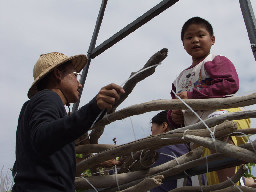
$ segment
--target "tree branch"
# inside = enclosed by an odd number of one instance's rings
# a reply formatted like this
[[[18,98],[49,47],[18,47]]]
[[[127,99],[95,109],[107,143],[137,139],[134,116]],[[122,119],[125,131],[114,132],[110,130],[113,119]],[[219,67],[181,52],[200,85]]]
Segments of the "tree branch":
[[[137,72],[133,72],[128,80],[123,87],[125,91],[125,93],[120,96],[120,98],[113,107],[112,111],[108,113],[112,113],[129,95],[137,84],[139,82],[143,80],[154,73],[157,66],[156,64],[160,64],[167,56],[168,52],[168,49],[164,48],[163,48],[152,56],[150,58],[144,66],[144,67]],[[94,144],[99,142],[98,141],[98,140],[102,134],[103,134],[105,125],[94,127],[90,135],[90,143]]]
[[[87,178],[92,185],[98,188],[111,187],[115,187],[116,185],[116,177],[117,177],[119,185],[120,185],[131,182],[131,181],[136,180],[158,174],[158,173],[163,171],[171,167],[173,167],[177,165],[177,161],[182,164],[183,163],[191,161],[200,157],[201,156],[203,151],[201,147],[191,151],[190,152],[179,157],[175,160],[172,160],[158,166],[151,168],[147,170],[143,170],[126,173],[119,174],[115,175],[99,176],[92,176]],[[79,177],[78,176],[75,180],[76,189],[86,189],[90,188],[90,185],[83,179]],[[129,186],[124,187],[127,188],[131,186]]]
[[[133,186],[119,192],[133,192],[137,191],[142,192],[146,192],[151,189],[161,185],[162,183],[162,181],[164,177],[163,175],[159,175],[155,176],[151,178],[146,178],[141,182],[134,186]]]
[[[256,163],[256,154],[253,152],[243,148],[236,146],[235,145],[220,141],[216,139],[213,142],[213,139],[209,138],[199,137],[201,136],[189,135],[185,135],[184,137],[186,141],[192,142],[197,144],[208,148],[212,150],[216,150],[216,152],[219,152],[234,158],[244,161],[254,163]]]
[[[121,145],[118,146],[97,154],[86,159],[77,164],[77,174],[81,175],[80,174],[87,168],[87,169],[97,164],[116,157],[126,155],[131,153],[132,152],[138,151],[144,149],[150,149],[154,150],[166,145],[170,145],[175,144],[182,143],[186,142],[182,139],[183,135],[183,132],[179,132],[175,133],[168,132],[160,135],[152,136],[147,137],[136,141]],[[225,136],[231,133],[235,130],[237,129],[237,124],[233,122],[224,122],[224,123],[217,126],[216,126],[215,130],[215,134],[216,138]],[[190,130],[186,131],[186,134],[198,135],[204,137],[210,137],[210,134],[208,130],[202,130]]]
[[[161,110],[178,109],[187,109],[187,107],[180,101],[176,99],[172,99],[174,100],[156,100],[149,102],[144,103],[131,106],[120,110],[114,113],[110,114],[109,113],[107,118],[105,117],[95,124],[94,128],[97,128],[98,126],[107,125],[117,120],[121,120],[134,115],[139,115],[148,112]],[[184,100],[189,106],[195,110],[201,110],[222,109],[231,108],[252,105],[256,103],[256,93],[247,96],[235,97],[224,98],[202,99],[186,99]],[[248,112],[243,111],[239,112],[233,112],[236,114],[242,114],[244,113],[244,115]],[[255,115],[251,114],[250,118],[251,117],[256,117],[256,111],[254,111]],[[228,115],[230,114],[225,114]],[[221,115],[224,116],[226,115]]]
[[[208,192],[217,190],[221,189],[226,188],[233,185],[233,183],[234,183],[238,182],[243,175],[245,173],[246,169],[244,166],[240,166],[239,170],[236,173],[231,179],[231,181],[229,180],[227,180],[221,183],[213,185],[207,186],[186,186],[179,188],[174,189],[168,192],[193,192],[197,191],[199,192],[203,191],[204,192]]]

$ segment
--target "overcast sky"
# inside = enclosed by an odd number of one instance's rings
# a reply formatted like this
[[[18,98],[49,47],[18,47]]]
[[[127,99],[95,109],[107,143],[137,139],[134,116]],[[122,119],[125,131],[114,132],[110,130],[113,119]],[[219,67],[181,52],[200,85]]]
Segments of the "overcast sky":
[[[139,83],[131,94],[119,109],[135,104],[158,99],[170,99],[171,83],[182,70],[191,65],[191,57],[184,51],[180,37],[181,28],[185,21],[194,16],[199,16],[208,20],[213,26],[216,39],[216,43],[212,49],[212,53],[224,55],[234,63],[240,79],[240,89],[237,95],[244,95],[255,92],[256,76],[256,64],[250,48],[250,44],[240,8],[239,1],[229,0],[181,0],[117,44],[100,55],[92,61],[80,104],[85,104],[96,95],[100,88],[112,82],[121,84],[127,80],[131,72],[139,70],[153,54],[163,48],[168,48],[169,52],[168,56],[156,70],[155,74]],[[1,97],[0,104],[1,108],[0,117],[1,126],[0,143],[0,165],[6,169],[12,167],[15,159],[15,137],[18,115],[23,104],[27,99],[27,92],[33,81],[32,69],[40,54],[56,51],[64,53],[69,56],[80,54],[87,54],[99,9],[101,4],[101,0],[43,0],[39,1],[31,0],[0,0],[0,23],[1,27],[0,34],[1,64],[0,79]],[[109,0],[97,42],[97,46],[148,10],[160,2],[160,0]],[[121,144],[148,136],[150,132],[150,119],[157,111],[115,122],[105,128],[105,131],[99,142],[113,144],[112,138],[117,137],[117,144]],[[256,0],[252,1],[253,7],[256,11]],[[252,105],[249,109],[256,109]]]

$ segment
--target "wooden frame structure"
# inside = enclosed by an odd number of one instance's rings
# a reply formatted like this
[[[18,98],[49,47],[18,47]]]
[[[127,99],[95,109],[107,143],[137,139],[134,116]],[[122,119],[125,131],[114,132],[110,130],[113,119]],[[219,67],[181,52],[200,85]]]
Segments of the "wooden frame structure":
[[[158,4],[129,24],[111,37],[99,45],[95,48],[97,37],[99,33],[101,24],[104,16],[105,9],[107,5],[108,0],[102,0],[102,3],[99,12],[95,27],[91,41],[88,51],[88,63],[83,70],[82,75],[80,82],[82,85],[82,90],[84,87],[84,83],[85,83],[91,60],[98,56],[105,51],[139,28],[164,11],[179,1],[180,0],[163,0]],[[246,26],[253,54],[256,61],[256,23],[255,18],[251,4],[249,0],[239,0],[241,9]],[[227,158],[219,160],[219,159],[210,161],[207,168],[205,164],[188,170],[189,175],[195,175],[199,174],[204,173],[208,171],[219,169],[233,165],[239,165],[245,162],[234,158]],[[177,179],[185,176],[184,173],[181,173],[170,177]],[[75,103],[73,107],[73,111],[77,110],[79,105],[80,99],[77,103]],[[167,56],[164,52],[162,60]],[[255,117],[252,114],[248,117]],[[165,50],[161,50],[162,54]],[[254,95],[252,99],[256,98]],[[162,107],[159,108],[163,109]]]

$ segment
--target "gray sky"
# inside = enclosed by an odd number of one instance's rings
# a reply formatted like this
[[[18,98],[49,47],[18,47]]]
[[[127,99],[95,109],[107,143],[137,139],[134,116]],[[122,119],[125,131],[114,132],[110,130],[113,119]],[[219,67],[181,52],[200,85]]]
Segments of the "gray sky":
[[[168,48],[169,54],[153,75],[137,85],[133,92],[119,108],[123,108],[127,106],[157,99],[169,99],[172,82],[180,72],[191,64],[191,57],[184,51],[180,37],[181,28],[185,21],[194,16],[199,16],[208,20],[213,26],[216,38],[216,43],[212,49],[212,53],[224,55],[234,63],[240,79],[240,89],[237,95],[244,95],[255,92],[256,77],[255,72],[256,66],[238,1],[230,0],[180,0],[180,1],[117,44],[103,53],[92,61],[80,104],[85,104],[96,95],[100,88],[112,82],[121,84],[127,80],[131,72],[139,70],[154,53],[163,48]],[[0,40],[1,58],[0,86],[2,94],[0,104],[2,108],[0,114],[1,129],[0,142],[0,165],[6,169],[12,167],[15,157],[15,134],[19,112],[23,104],[27,99],[27,92],[33,81],[32,73],[33,67],[40,54],[55,51],[64,53],[69,56],[77,54],[87,54],[88,49],[101,2],[93,0],[77,0],[73,1],[67,0],[43,0],[39,1],[29,0],[0,0]],[[128,1],[110,0],[108,3],[102,25],[97,42],[98,45],[161,1],[159,0],[132,0]],[[113,143],[112,139],[116,136],[118,145],[135,140],[132,128],[134,128],[136,139],[150,135],[150,118],[158,112],[152,112],[115,122],[105,128],[104,135],[100,138],[100,143]],[[252,0],[253,6],[256,11],[256,1]],[[247,109],[255,109],[254,105]]]

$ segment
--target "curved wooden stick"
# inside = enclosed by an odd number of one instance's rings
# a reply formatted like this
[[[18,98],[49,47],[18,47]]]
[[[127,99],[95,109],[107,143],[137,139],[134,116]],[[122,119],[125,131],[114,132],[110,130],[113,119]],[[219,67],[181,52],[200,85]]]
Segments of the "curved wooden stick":
[[[79,145],[76,147],[75,148],[76,153],[98,153],[111,148],[116,147],[116,145],[106,144],[87,144],[83,145]]]
[[[77,174],[80,175],[87,167],[87,169],[97,164],[116,157],[129,154],[129,153],[144,149],[157,149],[163,146],[168,145],[182,143],[184,143],[183,136],[183,132],[179,133],[180,132],[174,133],[169,132],[160,135],[152,136],[145,138],[132,142],[112,148],[101,153],[99,153],[84,160],[77,164]],[[215,132],[215,136],[218,137],[222,137],[231,133],[237,129],[237,124],[233,122],[224,122],[224,123],[217,126],[216,125]],[[206,137],[210,137],[210,134],[208,130],[204,130],[203,129],[199,130],[190,130],[186,131],[187,134],[198,135]]]
[[[117,178],[120,185],[131,182],[131,181],[136,180],[158,174],[158,173],[163,171],[171,167],[173,167],[178,166],[177,161],[182,164],[186,162],[189,162],[195,159],[197,159],[201,156],[203,151],[202,148],[198,148],[194,150],[193,150],[188,153],[181,156],[174,160],[165,163],[147,170],[144,170],[132,172],[127,173],[117,174]],[[116,175],[109,175],[105,176],[92,176],[87,179],[96,187],[99,188],[109,187],[113,187],[116,186]],[[90,185],[81,178],[77,177],[75,180],[76,189],[86,189],[90,188]]]
[[[216,139],[213,142],[213,139],[209,138],[199,137],[201,136],[189,135],[185,135],[184,137],[187,141],[195,143],[208,148],[212,150],[216,150],[216,151],[237,159],[247,162],[254,163],[256,163],[256,154],[253,152],[249,150],[236,146],[235,145],[220,141]]]
[[[109,114],[107,118],[105,117],[97,123],[95,125],[93,129],[99,127],[97,126],[107,125],[117,120],[125,119],[126,118],[135,115],[139,115],[148,112],[161,110],[176,109],[187,109],[187,107],[180,101],[176,99],[172,99],[174,100],[157,100],[140,104],[134,105],[131,106],[120,110],[114,113],[110,114]],[[221,109],[225,109],[230,108],[247,106],[252,105],[256,103],[256,93],[253,93],[253,94],[245,96],[237,97],[222,98],[204,99],[186,99],[184,100],[189,106],[195,110],[200,110]],[[233,112],[238,114],[243,112],[247,113],[244,111],[240,112]],[[256,114],[253,114],[255,115],[251,117],[256,117]],[[253,112],[256,113],[256,112],[256,111]]]
[[[166,168],[169,169],[161,172],[157,172],[157,174],[161,174],[165,176],[163,177],[171,177],[184,171],[201,165],[205,163],[206,163],[206,158],[204,157],[202,158],[201,158],[189,161],[187,159],[186,163],[184,160],[184,163],[179,160],[181,159],[177,159],[176,164],[176,166],[170,166]],[[208,156],[207,157],[207,162],[210,162],[225,158],[225,157],[223,154],[219,153],[215,153]],[[126,184],[120,185],[120,188],[124,189],[129,187],[135,185],[141,181],[141,179],[137,180],[135,180],[129,183],[127,182]],[[247,149],[248,149],[252,148],[252,145],[254,145],[256,149],[256,141],[254,141],[254,142],[246,144],[245,144],[238,146]],[[112,188],[110,189],[101,191],[104,192],[113,192],[117,191],[117,188]],[[177,164],[177,160],[180,164],[180,165]],[[238,164],[236,165],[240,165],[242,164]],[[225,167],[223,168],[227,168],[229,167]],[[173,159],[172,161],[174,161]],[[234,166],[233,164],[232,166]],[[199,191],[201,192],[201,190]]]
[[[151,178],[146,178],[141,182],[134,186],[133,186],[119,192],[146,192],[151,189],[161,185],[162,183],[163,178],[164,180],[164,176],[162,175],[158,175],[156,176],[155,176]]]
[[[226,188],[233,185],[233,183],[234,183],[238,182],[241,177],[242,177],[246,170],[247,169],[243,166],[240,166],[239,170],[236,173],[231,179],[230,177],[231,181],[227,180],[221,183],[213,185],[207,186],[187,186],[179,188],[174,189],[168,192],[190,192],[199,191],[208,192],[217,190],[221,189]]]
[[[121,95],[119,100],[113,107],[112,111],[108,113],[112,113],[129,95],[137,84],[139,82],[143,80],[154,73],[157,66],[157,64],[159,64],[167,57],[168,53],[168,49],[164,48],[163,48],[152,56],[150,58],[144,66],[144,67],[137,72],[133,72],[128,80],[123,87],[126,93]],[[93,128],[93,129],[90,135],[90,143],[94,144],[99,142],[98,141],[98,140],[102,134],[103,134],[105,125],[101,125],[103,126],[98,126],[97,128]],[[151,66],[154,66],[150,68],[147,68]],[[134,77],[133,74],[136,74]]]
[[[213,191],[215,192],[242,192],[240,191],[242,190],[242,191],[245,192],[256,192],[256,189],[254,188],[243,186],[233,186],[223,189]],[[241,189],[241,190],[238,190],[240,189]]]

